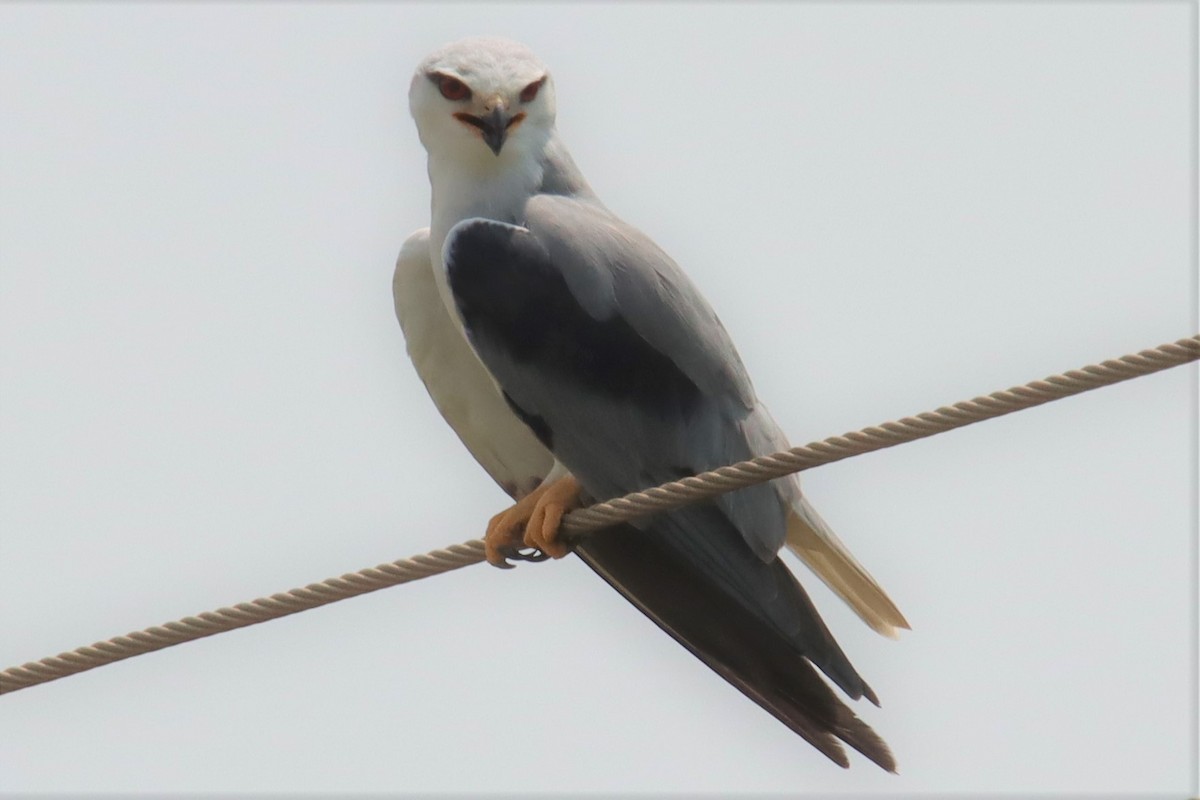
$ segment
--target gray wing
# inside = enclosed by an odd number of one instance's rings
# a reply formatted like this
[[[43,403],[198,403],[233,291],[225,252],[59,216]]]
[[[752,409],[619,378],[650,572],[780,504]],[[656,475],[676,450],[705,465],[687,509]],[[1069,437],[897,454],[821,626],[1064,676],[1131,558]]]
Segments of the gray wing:
[[[612,215],[589,195],[581,199],[541,196],[533,198],[526,208],[526,226],[544,247],[551,262],[558,265],[569,290],[590,318],[603,320],[618,315],[650,346],[667,357],[716,404],[709,407],[725,425],[726,436],[703,439],[708,433],[703,423],[693,426],[700,437],[688,440],[690,461],[697,471],[789,448],[787,438],[754,395],[747,374],[727,334],[713,312],[678,266],[651,239]],[[787,538],[795,553],[875,630],[894,638],[897,629],[910,627],[899,610],[800,493],[798,481],[789,476],[771,484],[790,509]],[[779,540],[772,520],[763,520],[754,494],[734,493],[719,501],[756,553],[765,559],[778,548]]]
[[[543,441],[596,498],[626,493],[758,455],[775,434],[774,425],[758,405],[742,363],[717,316],[676,264],[652,241],[593,201],[539,194],[526,205],[524,227],[477,219],[460,222],[447,237],[444,254],[449,280],[474,348],[505,390],[514,409],[537,432],[541,425]],[[786,535],[785,509],[776,487],[765,485],[724,495],[716,502],[762,561],[773,560]]]
[[[652,347],[670,358],[703,392],[714,397],[721,397],[744,412],[752,409],[756,403],[750,380],[730,338],[711,307],[680,268],[651,238],[612,214],[598,203],[551,195],[537,195],[525,207],[525,226],[545,248],[549,259],[561,273],[573,297],[592,319],[603,320],[619,315]]]
[[[755,436],[769,436],[740,362],[714,314],[674,264],[647,239],[600,208],[565,198],[540,198],[531,204],[523,227],[485,219],[464,220],[449,232],[443,254],[448,283],[472,346],[500,386],[511,409],[597,499],[604,499],[750,456]],[[853,698],[877,699],[841,651],[802,588],[775,554],[785,533],[785,500],[768,484],[726,495],[720,501],[653,517],[641,524],[641,534],[625,526],[585,540],[576,551],[589,565],[712,668],[840,764],[846,763],[836,739],[852,745],[889,770],[895,766],[885,744],[834,697],[806,663],[811,662]]]

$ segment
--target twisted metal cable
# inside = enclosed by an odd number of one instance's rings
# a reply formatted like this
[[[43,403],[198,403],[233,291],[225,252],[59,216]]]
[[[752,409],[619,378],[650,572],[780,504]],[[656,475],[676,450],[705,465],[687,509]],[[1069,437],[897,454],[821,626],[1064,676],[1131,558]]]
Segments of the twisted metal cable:
[[[484,560],[483,540],[472,540],[410,558],[382,564],[269,596],[151,627],[22,665],[9,668],[0,673],[0,694],[15,691],[132,657],[202,638],[279,618],[352,597],[464,567]]]
[[[653,513],[665,511],[799,471],[932,436],[939,433],[1156,372],[1200,359],[1200,336],[1195,336],[1143,351],[968,400],[927,412],[742,462],[587,507],[563,517],[562,531],[569,536],[576,536]]]
[[[919,439],[1200,359],[1200,335],[1153,348],[917,415],[728,466],[575,511],[564,518],[563,533],[574,538],[625,521],[674,508],[810,468]],[[0,671],[0,695],[142,654],[311,609],[337,601],[467,566],[484,560],[483,542],[476,539],[407,559],[402,559],[281,593],[156,626]]]

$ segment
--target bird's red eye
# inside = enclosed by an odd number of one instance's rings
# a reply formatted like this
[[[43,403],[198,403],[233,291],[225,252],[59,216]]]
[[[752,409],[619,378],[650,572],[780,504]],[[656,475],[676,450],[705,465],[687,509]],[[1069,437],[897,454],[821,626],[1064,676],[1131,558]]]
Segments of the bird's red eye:
[[[544,76],[528,85],[520,93],[519,98],[521,102],[526,103],[533,101],[537,96],[540,89],[546,80]]]
[[[471,96],[471,91],[468,86],[461,81],[449,75],[440,75],[437,82],[441,94],[448,100],[457,101],[468,100]]]

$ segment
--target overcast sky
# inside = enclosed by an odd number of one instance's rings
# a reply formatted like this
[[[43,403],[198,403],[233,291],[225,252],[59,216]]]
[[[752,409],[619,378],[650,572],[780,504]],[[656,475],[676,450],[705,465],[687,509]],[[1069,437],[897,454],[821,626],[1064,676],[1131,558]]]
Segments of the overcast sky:
[[[474,537],[505,501],[439,418],[407,361],[389,295],[392,265],[402,239],[429,220],[426,164],[405,104],[410,71],[429,50],[464,35],[499,34],[526,41],[556,74],[562,135],[603,200],[676,256],[724,318],[765,401],[799,444],[1195,334],[1193,3],[570,5],[2,4],[0,16],[0,667]],[[855,707],[897,753],[900,775],[887,775],[859,757],[843,772],[678,647],[574,559],[502,572],[483,565],[110,666],[0,698],[0,791],[779,792],[1119,792],[1195,793],[1195,367],[1187,367],[807,473],[810,498],[906,613],[914,628],[897,643],[876,636],[798,566],[831,628],[884,705]]]

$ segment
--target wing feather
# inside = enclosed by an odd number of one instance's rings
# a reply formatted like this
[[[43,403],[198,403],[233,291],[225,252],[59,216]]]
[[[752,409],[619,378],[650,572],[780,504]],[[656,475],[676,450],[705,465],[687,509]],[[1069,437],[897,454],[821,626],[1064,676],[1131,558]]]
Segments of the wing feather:
[[[501,387],[507,404],[598,499],[703,469],[712,452],[696,448],[696,442],[740,442],[743,450],[779,436],[764,409],[721,394],[719,371],[682,367],[673,352],[664,352],[647,341],[670,342],[672,337],[642,329],[623,313],[622,292],[632,292],[625,277],[601,274],[605,269],[633,269],[628,262],[616,265],[566,258],[559,241],[557,258],[531,229],[478,218],[460,224],[451,231],[443,254],[449,287],[474,352]],[[813,669],[815,665],[851,697],[877,700],[830,634],[799,583],[771,549],[754,546],[719,503],[664,514],[637,526],[619,526],[582,542],[577,552],[590,567],[707,665],[839,765],[848,765],[840,741],[857,749],[886,769],[895,770],[886,744],[835,696]],[[768,485],[745,504],[767,510],[766,523],[782,525],[785,499]],[[688,325],[681,311],[668,325]],[[662,282],[661,273],[651,270],[649,283]],[[743,372],[737,360],[729,375]],[[584,273],[568,280],[571,269]],[[586,302],[574,293],[590,293]]]
[[[682,270],[654,241],[595,202],[557,195],[537,195],[526,204],[524,226],[535,235],[554,264],[559,265],[575,299],[594,319],[604,319],[618,313],[650,346],[667,355],[706,393],[736,402],[747,412],[755,405],[754,393],[743,363],[719,319]]]
[[[500,384],[511,407],[595,499],[606,499],[747,456],[749,446],[743,434],[747,414],[731,417],[724,399],[705,392],[669,357],[650,345],[620,312],[595,320],[574,296],[563,273],[579,266],[551,259],[541,240],[527,229],[493,221],[477,220],[459,224],[451,233],[445,253],[448,281],[466,332],[484,365]],[[785,530],[785,504],[772,485],[759,485],[724,497],[734,499],[678,510],[654,523],[680,557],[690,560],[722,592],[772,626],[854,698],[869,692],[777,555]],[[712,448],[711,442],[722,442],[734,459]],[[782,583],[767,567],[780,569],[790,582]]]
[[[449,282],[466,331],[476,351],[524,417],[542,419],[554,433],[552,449],[596,497],[613,497],[754,456],[746,427],[755,423],[757,410],[741,363],[712,311],[677,267],[650,244],[641,247],[636,232],[582,203],[565,198],[546,198],[529,216],[526,228],[483,219],[461,221],[448,235],[443,256]],[[767,484],[727,494],[716,500],[761,560],[774,559],[786,536],[784,508],[776,489]],[[584,209],[572,218],[561,213],[566,208]],[[650,312],[656,303],[661,310],[656,322]]]

